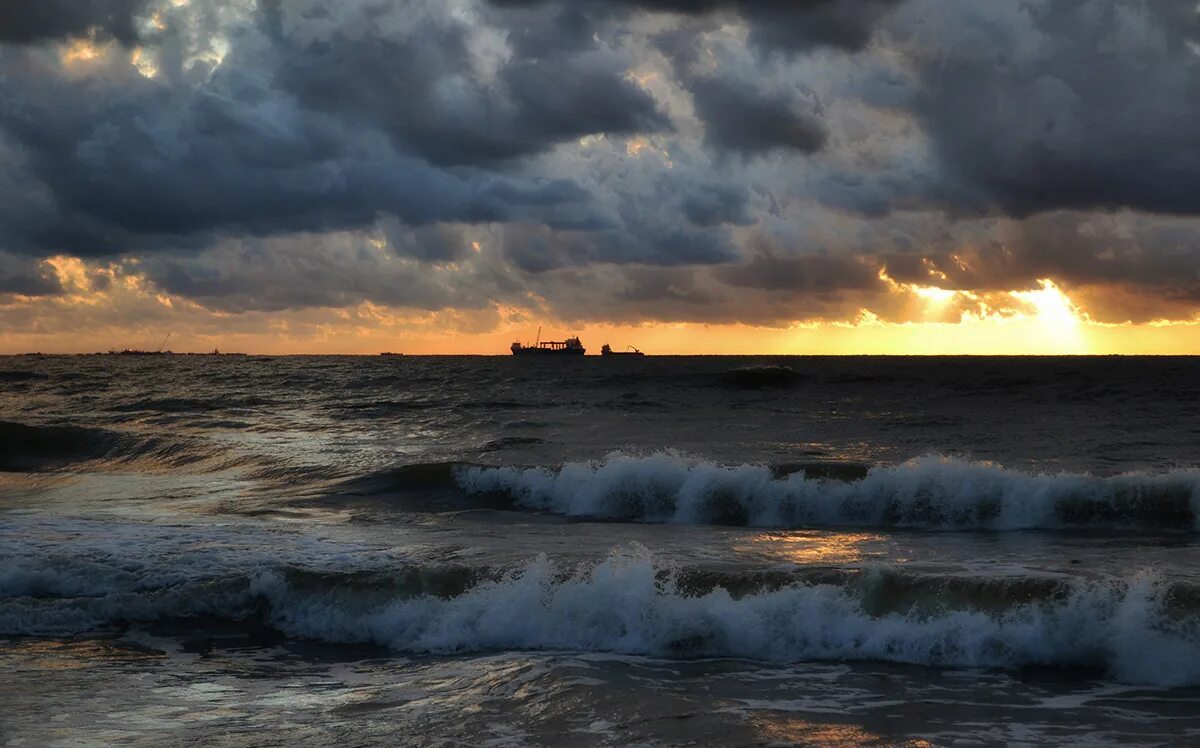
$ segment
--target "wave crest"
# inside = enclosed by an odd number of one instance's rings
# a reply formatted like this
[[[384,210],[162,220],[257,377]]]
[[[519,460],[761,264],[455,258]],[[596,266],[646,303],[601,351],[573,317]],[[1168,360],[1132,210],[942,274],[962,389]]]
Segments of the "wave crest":
[[[466,466],[457,472],[458,485],[470,494],[504,494],[523,507],[572,516],[654,522],[749,525],[778,528],[849,526],[1008,530],[1104,527],[1195,531],[1200,510],[1200,470],[1182,470],[1159,474],[1133,473],[1100,479],[1086,474],[1033,474],[992,465],[931,456],[893,467],[874,467],[857,480],[838,480],[813,469],[785,475],[762,465],[723,466],[663,453],[650,457],[611,455],[601,462],[569,463],[558,469]]]
[[[885,568],[788,580],[773,572],[740,590],[719,575],[698,579],[696,571],[661,565],[640,545],[619,550],[598,564],[570,570],[541,557],[514,571],[395,564],[367,552],[361,565],[344,548],[311,546],[309,563],[274,561],[248,538],[208,558],[196,558],[193,538],[156,540],[148,535],[142,547],[124,544],[88,558],[29,556],[0,572],[0,634],[56,636],[87,632],[135,621],[168,621],[204,616],[236,621],[257,620],[289,636],[339,643],[371,643],[406,652],[441,653],[470,651],[559,649],[675,657],[741,657],[779,662],[872,660],[933,666],[1018,668],[1028,666],[1080,668],[1126,682],[1177,685],[1200,684],[1200,611],[1194,589],[1147,573],[1103,581],[1053,576],[982,580],[953,577],[923,577]]]

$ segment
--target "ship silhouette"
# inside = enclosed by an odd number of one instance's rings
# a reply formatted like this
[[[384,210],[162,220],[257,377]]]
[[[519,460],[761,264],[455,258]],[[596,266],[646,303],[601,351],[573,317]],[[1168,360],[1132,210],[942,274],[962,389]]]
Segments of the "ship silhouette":
[[[563,341],[540,341],[541,328],[539,327],[537,340],[533,346],[527,346],[518,341],[513,343],[510,348],[514,356],[542,356],[546,355],[557,356],[581,356],[585,354],[586,350],[577,336],[571,337]]]

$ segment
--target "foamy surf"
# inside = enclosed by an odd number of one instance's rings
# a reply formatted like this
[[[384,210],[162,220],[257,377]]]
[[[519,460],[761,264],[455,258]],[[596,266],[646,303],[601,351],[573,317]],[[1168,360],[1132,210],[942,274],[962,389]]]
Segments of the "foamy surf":
[[[567,565],[542,555],[510,569],[419,563],[390,550],[297,535],[258,532],[248,528],[170,527],[130,524],[63,522],[0,532],[0,635],[72,637],[144,622],[186,621],[200,617],[267,626],[285,635],[331,643],[369,643],[408,653],[460,653],[508,650],[563,650],[681,658],[734,657],[775,662],[872,661],[943,667],[1021,668],[1028,666],[1079,668],[1126,683],[1200,685],[1200,605],[1195,587],[1146,571],[1106,579],[1050,574],[997,577],[919,575],[884,565],[860,569],[707,569],[676,565],[632,544],[595,563]]]
[[[992,464],[929,456],[893,467],[873,467],[860,479],[845,481],[798,472],[783,476],[764,465],[725,466],[665,453],[643,458],[615,454],[600,461],[568,463],[557,469],[465,466],[456,475],[459,487],[470,494],[506,494],[519,506],[571,516],[653,522],[747,525],[772,528],[857,526],[1003,530],[1097,528],[1195,531],[1200,513],[1200,470],[1181,470],[1159,473],[1132,473],[1102,478],[1085,474],[1021,472]]]
[[[276,574],[256,575],[250,589],[269,602],[272,622],[287,634],[335,642],[369,642],[408,652],[450,653],[501,650],[567,650],[678,657],[736,657],[782,662],[811,661],[875,661],[943,667],[1018,668],[1028,666],[1080,668],[1102,672],[1117,681],[1165,685],[1200,684],[1200,631],[1196,617],[1175,620],[1167,613],[1166,585],[1152,575],[1139,575],[1113,583],[1077,583],[1058,598],[1000,610],[920,608],[876,614],[869,613],[864,595],[873,589],[824,584],[796,585],[736,598],[722,587],[696,596],[680,591],[673,573],[660,568],[642,553],[618,553],[596,567],[566,575],[543,557],[499,580],[485,582],[452,599],[427,596],[395,600],[370,610],[349,611],[339,594],[299,594]]]

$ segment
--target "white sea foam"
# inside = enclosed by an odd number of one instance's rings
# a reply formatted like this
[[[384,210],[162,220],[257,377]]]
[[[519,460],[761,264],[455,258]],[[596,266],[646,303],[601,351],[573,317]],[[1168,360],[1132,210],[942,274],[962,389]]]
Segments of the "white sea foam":
[[[676,572],[639,547],[624,549],[593,566],[567,570],[540,556],[523,567],[448,596],[406,591],[385,578],[396,559],[319,540],[295,546],[233,530],[141,532],[118,528],[113,539],[102,541],[99,529],[73,547],[40,546],[0,532],[6,572],[0,580],[0,634],[46,636],[85,633],[124,621],[163,621],[206,615],[241,621],[253,616],[289,635],[331,642],[371,642],[405,652],[449,652],[546,649],[668,656],[733,656],[785,662],[871,660],[929,665],[1010,668],[1034,665],[1095,668],[1123,682],[1200,685],[1200,615],[1170,597],[1171,584],[1148,572],[1110,580],[1063,579],[1061,592],[973,602],[971,596],[935,595],[917,605],[903,595],[885,601],[889,585],[873,583],[871,575],[843,584],[795,584],[738,596],[719,585],[698,592],[676,582]],[[297,566],[314,574],[296,576]]]
[[[932,456],[893,467],[874,467],[860,480],[847,481],[808,476],[802,471],[780,478],[763,465],[723,466],[670,454],[634,458],[617,454],[597,462],[567,463],[559,469],[467,466],[457,473],[458,486],[470,493],[505,493],[521,506],[573,516],[687,523],[727,523],[786,528],[846,525],[1008,530],[1092,526],[1194,530],[1200,511],[1200,470],[1182,470],[1158,474],[1133,473],[1101,479],[1083,474],[1032,474],[988,464]]]
[[[275,623],[290,634],[332,641],[369,641],[404,651],[443,652],[512,649],[562,649],[654,655],[730,656],[779,661],[826,660],[871,660],[940,666],[1015,667],[1035,665],[1098,668],[1121,681],[1173,685],[1200,683],[1200,635],[1193,620],[1185,624],[1167,619],[1163,610],[1164,585],[1151,575],[1140,575],[1120,584],[1077,584],[1065,598],[1013,607],[999,613],[950,609],[933,615],[909,611],[870,616],[852,589],[829,585],[799,585],[737,598],[720,588],[703,595],[683,595],[644,554],[618,554],[590,570],[567,578],[543,557],[503,580],[485,583],[453,599],[425,597],[394,601],[370,612],[347,613],[338,598],[295,594],[277,574],[258,575],[252,589],[270,601]]]

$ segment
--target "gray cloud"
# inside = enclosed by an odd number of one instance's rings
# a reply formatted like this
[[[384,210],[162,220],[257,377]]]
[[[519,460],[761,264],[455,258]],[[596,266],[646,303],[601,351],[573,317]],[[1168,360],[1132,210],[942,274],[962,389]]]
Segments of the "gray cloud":
[[[0,253],[0,294],[18,294],[26,296],[44,296],[56,294],[61,291],[61,287],[56,279],[43,268],[29,258]]]
[[[396,255],[394,245],[378,246],[355,234],[342,232],[329,234],[298,234],[278,237],[226,240],[201,253],[186,255],[158,255],[142,262],[138,269],[164,290],[202,301],[208,308],[232,312],[354,306],[364,301],[433,310],[447,308],[483,308],[489,297],[478,293],[468,273],[437,269]],[[443,235],[435,241],[447,242],[450,229],[442,228]],[[404,239],[421,244],[419,236]]]
[[[874,27],[889,10],[904,0],[583,0],[579,2],[563,3],[577,8],[563,17],[566,28],[577,28],[588,20],[586,14],[593,16],[610,15],[620,9],[638,9],[646,11],[694,16],[722,13],[735,14],[745,19],[750,26],[750,41],[770,50],[798,50],[825,46],[853,50],[862,48],[870,39]],[[493,5],[501,7],[541,7],[558,5],[562,0],[489,0]]]
[[[28,44],[85,35],[92,30],[102,37],[111,36],[125,43],[132,43],[137,36],[134,19],[148,4],[149,0],[0,0],[0,43]]]
[[[430,309],[477,309],[541,299],[561,318],[781,322],[808,316],[851,315],[864,306],[902,316],[911,312],[889,304],[881,267],[896,281],[985,292],[1034,287],[1041,277],[1087,294],[1104,320],[1193,313],[1200,292],[1200,16],[1188,4],[1113,0],[942,3],[931,0],[460,0],[390,0],[132,1],[20,4],[0,2],[0,202],[0,293],[47,294],[58,290],[37,259],[60,253],[118,261],[130,258],[158,287],[217,309],[236,312],[379,303]],[[95,60],[64,61],[62,42],[94,35]],[[1152,295],[1164,303],[1139,307],[1126,300],[1106,311],[1099,288],[1118,289],[1111,298]]]
[[[698,226],[709,227],[725,224],[747,225],[753,223],[754,219],[749,212],[750,192],[742,186],[711,182],[697,184],[692,187],[683,198],[682,205],[683,212],[692,223]]]
[[[834,293],[846,290],[882,289],[877,267],[869,258],[820,254],[780,257],[769,254],[758,254],[745,264],[721,269],[717,273],[722,280],[732,286],[774,291],[785,291],[800,295],[815,293]]]
[[[762,154],[777,149],[789,149],[805,153],[813,153],[826,143],[827,133],[818,119],[799,110],[796,104],[782,96],[762,94],[732,81],[715,78],[700,78],[690,86],[697,112],[705,124],[707,142],[718,150],[749,156]]]
[[[336,230],[370,225],[381,212],[415,225],[446,221],[486,222],[536,219],[558,227],[594,227],[604,222],[587,204],[587,193],[569,180],[525,177],[469,167],[446,169],[394,148],[384,134],[361,123],[307,110],[291,97],[279,93],[261,71],[274,60],[273,48],[260,49],[253,39],[233,48],[219,67],[200,85],[171,85],[143,78],[120,59],[84,78],[63,74],[34,52],[0,48],[0,62],[9,70],[0,104],[0,120],[13,161],[20,161],[34,185],[50,194],[40,216],[12,216],[5,244],[11,250],[38,253],[112,254],[208,244],[216,233],[263,235],[300,231]]]
[[[936,148],[948,183],[940,198],[963,209],[984,210],[994,207],[1011,215],[1027,215],[1048,210],[1129,208],[1176,214],[1200,214],[1200,129],[1186,123],[1200,121],[1200,55],[1194,39],[1200,39],[1200,15],[1192,3],[1073,0],[1065,2],[930,5],[912,19],[916,41],[935,44],[919,57],[923,90],[915,109]]]
[[[274,20],[273,74],[282,87],[308,108],[374,124],[390,136],[401,150],[439,164],[477,164],[537,154],[560,142],[595,133],[627,134],[667,130],[671,125],[648,94],[625,76],[622,59],[592,42],[561,47],[526,44],[526,54],[501,65],[489,79],[475,74],[472,64],[470,28],[437,16],[398,30],[387,23],[385,13],[368,29],[352,24],[316,38]],[[282,3],[276,13],[287,13]]]

